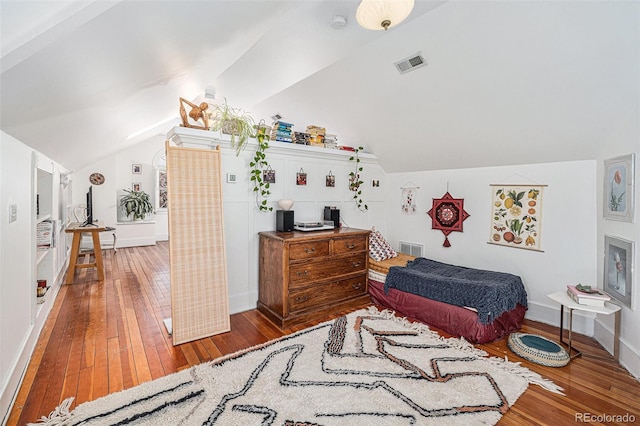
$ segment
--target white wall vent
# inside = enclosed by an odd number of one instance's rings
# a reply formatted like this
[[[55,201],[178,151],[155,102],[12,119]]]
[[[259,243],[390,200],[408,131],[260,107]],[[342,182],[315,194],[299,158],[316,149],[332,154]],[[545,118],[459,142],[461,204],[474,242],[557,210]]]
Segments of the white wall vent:
[[[427,64],[424,58],[421,53],[422,52],[417,52],[417,53],[395,63],[394,64],[398,70],[402,74],[411,71],[424,66]]]
[[[421,244],[407,242],[399,241],[399,251],[405,254],[417,257],[423,257],[423,252],[424,246]]]

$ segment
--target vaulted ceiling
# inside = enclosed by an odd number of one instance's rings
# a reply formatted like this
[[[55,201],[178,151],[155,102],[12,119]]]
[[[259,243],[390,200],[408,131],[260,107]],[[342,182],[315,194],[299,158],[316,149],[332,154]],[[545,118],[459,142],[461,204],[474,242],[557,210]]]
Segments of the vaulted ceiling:
[[[364,30],[354,21],[358,1],[14,1],[0,0],[1,35],[0,129],[73,170],[166,131],[178,123],[178,98],[196,99],[209,86],[216,87],[217,97],[250,112],[258,120],[279,113],[300,131],[310,124],[325,126],[343,145],[361,145],[378,156],[386,171],[448,169],[598,158],[602,146],[622,132],[640,135],[640,5],[630,1],[418,1],[409,19],[386,32]],[[429,65],[400,75],[393,63],[420,51]],[[346,16],[347,26],[339,31],[329,24],[334,15]]]

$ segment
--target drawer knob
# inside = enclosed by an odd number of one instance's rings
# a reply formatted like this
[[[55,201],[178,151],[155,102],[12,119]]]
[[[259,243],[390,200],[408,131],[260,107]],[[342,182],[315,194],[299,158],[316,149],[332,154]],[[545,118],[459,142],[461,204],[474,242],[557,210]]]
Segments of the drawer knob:
[[[308,300],[310,298],[307,296],[298,296],[295,298],[295,302],[298,303],[304,302]]]
[[[355,290],[359,290],[361,288],[361,284],[352,284],[352,289]]]
[[[353,262],[353,267],[358,267],[362,265],[362,262],[360,261],[356,262]]]
[[[347,243],[346,246],[346,248],[350,249],[354,249],[356,246],[356,245],[351,243]]]
[[[307,254],[314,253],[315,251],[315,247],[310,247],[312,248],[305,248],[304,250]]]
[[[307,276],[308,274],[308,270],[306,270],[302,272],[296,272],[296,275],[300,277]]]

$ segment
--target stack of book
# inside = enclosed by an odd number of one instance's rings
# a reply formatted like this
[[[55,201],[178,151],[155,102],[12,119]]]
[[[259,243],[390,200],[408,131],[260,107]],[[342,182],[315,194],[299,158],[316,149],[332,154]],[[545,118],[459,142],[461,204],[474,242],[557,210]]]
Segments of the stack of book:
[[[37,250],[49,250],[52,246],[52,236],[53,224],[51,220],[47,220],[37,223],[36,228],[36,240]]]
[[[326,132],[325,128],[313,125],[308,125],[306,131],[310,136],[310,145],[318,146],[324,144],[324,140]]]
[[[586,291],[582,291],[574,285],[567,285],[567,294],[577,303],[583,305],[598,307],[605,307],[605,302],[610,300],[609,296],[599,291],[591,291],[593,290]]]
[[[271,140],[282,142],[287,142],[289,143],[293,142],[292,131],[293,124],[281,121],[277,121],[273,123],[271,136]]]
[[[302,132],[293,132],[293,143],[298,144],[309,145],[310,143],[310,137],[311,137],[308,133]]]
[[[324,142],[325,148],[336,149],[337,149],[338,145],[337,140],[337,135],[331,134],[325,134],[324,138]]]

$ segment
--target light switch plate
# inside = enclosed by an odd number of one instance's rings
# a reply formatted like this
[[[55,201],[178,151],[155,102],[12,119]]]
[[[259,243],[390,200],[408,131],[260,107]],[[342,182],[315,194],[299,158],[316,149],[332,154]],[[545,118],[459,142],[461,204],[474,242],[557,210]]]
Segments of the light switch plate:
[[[237,175],[234,173],[227,173],[227,182],[230,183],[236,183],[237,181]]]
[[[15,222],[17,219],[17,206],[16,204],[12,204],[10,205],[9,206],[9,223]]]

